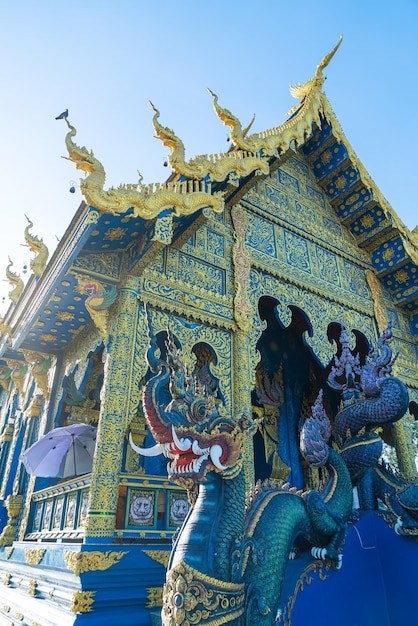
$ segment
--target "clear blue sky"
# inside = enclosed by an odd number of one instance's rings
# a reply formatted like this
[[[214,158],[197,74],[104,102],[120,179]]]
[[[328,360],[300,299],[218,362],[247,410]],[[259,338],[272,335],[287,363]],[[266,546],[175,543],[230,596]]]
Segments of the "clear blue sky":
[[[109,185],[137,181],[137,169],[144,175],[144,182],[164,181],[169,172],[162,166],[168,151],[153,137],[151,99],[161,111],[160,121],[173,129],[184,141],[188,157],[227,150],[227,131],[215,116],[206,86],[218,93],[221,103],[233,111],[245,125],[256,112],[255,132],[282,124],[289,108],[295,104],[288,91],[289,82],[302,82],[313,76],[318,62],[333,48],[342,32],[345,40],[326,71],[327,79],[324,89],[350,143],[380,189],[410,230],[418,224],[417,178],[418,109],[417,105],[418,1],[324,0],[291,2],[280,0],[230,0],[194,1],[74,0],[64,3],[41,0],[0,0],[0,55],[2,146],[0,152],[0,205],[2,224],[0,235],[0,300],[11,288],[3,281],[8,255],[15,261],[14,270],[19,272],[32,256],[22,247],[26,213],[34,223],[32,233],[42,237],[52,253],[81,201],[80,193],[69,194],[70,181],[80,177],[73,164],[60,158],[65,152],[65,124],[53,118],[68,107],[71,121],[78,129],[77,142],[93,150],[106,169]]]

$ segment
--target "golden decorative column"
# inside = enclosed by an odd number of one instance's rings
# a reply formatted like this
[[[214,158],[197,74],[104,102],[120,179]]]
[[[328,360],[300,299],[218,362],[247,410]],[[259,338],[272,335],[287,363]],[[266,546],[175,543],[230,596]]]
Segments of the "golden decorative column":
[[[235,241],[232,247],[232,255],[234,270],[234,284],[235,288],[234,303],[234,317],[239,329],[234,333],[233,342],[233,393],[235,414],[245,414],[250,418],[252,413],[251,402],[251,390],[254,373],[250,371],[250,353],[251,345],[249,333],[252,323],[254,312],[249,298],[251,261],[250,256],[245,240],[248,224],[248,219],[247,215],[240,205],[236,205],[231,210]],[[253,443],[251,437],[246,442],[244,453],[244,468],[247,485],[253,484],[254,480],[253,453]]]
[[[119,485],[119,474],[121,470],[123,449],[126,431],[139,400],[139,385],[140,367],[144,365],[136,342],[139,306],[138,301],[138,280],[128,276],[121,285],[118,297],[115,304],[111,334],[105,367],[103,398],[98,428],[96,449],[91,478],[89,509],[86,523],[85,542],[98,543],[111,541],[114,534]]]

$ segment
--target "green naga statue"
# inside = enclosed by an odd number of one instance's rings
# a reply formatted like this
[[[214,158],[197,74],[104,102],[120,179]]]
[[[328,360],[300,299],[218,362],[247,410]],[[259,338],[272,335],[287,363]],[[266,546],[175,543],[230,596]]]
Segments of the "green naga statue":
[[[254,486],[251,496],[246,498],[242,454],[245,439],[255,433],[256,423],[248,416],[226,417],[220,414],[214,397],[208,389],[188,377],[173,338],[168,331],[165,358],[159,358],[156,338],[151,333],[147,361],[153,374],[144,387],[143,398],[144,415],[156,443],[155,448],[143,449],[131,444],[138,453],[148,455],[163,454],[168,460],[168,472],[170,479],[187,488],[194,503],[174,544],[168,567],[163,596],[162,621],[164,626],[232,624],[236,626],[269,626],[283,622],[288,600],[282,593],[287,564],[294,551],[310,550],[313,558],[328,560],[336,570],[342,563],[342,547],[353,504],[353,481],[363,477],[368,467],[367,454],[371,453],[371,464],[375,463],[377,424],[394,422],[403,415],[408,405],[407,391],[401,382],[389,374],[388,361],[375,359],[365,372],[362,382],[371,394],[348,401],[352,388],[361,385],[346,352],[336,363],[331,379],[334,388],[340,384],[345,406],[334,421],[338,431],[338,440],[331,446],[331,425],[323,407],[321,390],[300,435],[300,452],[311,466],[327,468],[321,490],[305,492],[271,481]],[[357,457],[364,453],[361,472]],[[343,454],[352,465],[352,475]],[[355,446],[355,437],[361,438],[360,444]]]

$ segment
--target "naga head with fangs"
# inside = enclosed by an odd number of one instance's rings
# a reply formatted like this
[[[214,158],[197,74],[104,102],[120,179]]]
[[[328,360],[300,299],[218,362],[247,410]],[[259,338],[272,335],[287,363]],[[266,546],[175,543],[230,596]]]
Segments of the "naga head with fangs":
[[[187,373],[172,335],[167,331],[165,359],[159,358],[156,337],[150,332],[150,343],[146,355],[146,360],[154,376],[145,384],[143,392],[143,407],[148,426],[156,442],[153,448],[141,448],[135,445],[130,434],[130,444],[137,453],[146,456],[154,456],[162,454],[168,459],[167,468],[169,479],[190,490],[204,479],[205,475],[211,471],[221,473],[225,479],[236,477],[242,466],[242,449],[245,433],[252,431],[252,425],[246,417],[234,420],[221,415],[213,392],[191,377]]]

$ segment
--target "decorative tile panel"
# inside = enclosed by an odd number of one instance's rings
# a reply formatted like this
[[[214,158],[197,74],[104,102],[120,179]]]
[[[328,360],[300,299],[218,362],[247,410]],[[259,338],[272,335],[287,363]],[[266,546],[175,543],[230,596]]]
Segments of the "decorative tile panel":
[[[293,266],[306,272],[311,272],[309,254],[307,241],[301,237],[287,231],[285,233],[285,239],[286,259],[288,264]]]

